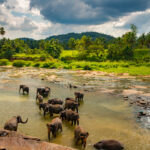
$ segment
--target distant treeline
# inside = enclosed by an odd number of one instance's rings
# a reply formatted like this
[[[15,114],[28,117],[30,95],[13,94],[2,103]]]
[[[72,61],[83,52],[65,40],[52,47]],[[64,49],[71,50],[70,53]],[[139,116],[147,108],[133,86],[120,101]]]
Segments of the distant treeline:
[[[150,47],[150,33],[144,34],[143,34],[139,37],[137,37],[137,29],[135,25],[131,25],[131,31],[127,32],[123,36],[118,38],[114,38],[110,36],[93,32],[90,32],[78,34],[72,33],[65,35],[55,36],[48,38],[45,40],[41,40],[37,41],[32,39],[28,39],[24,38],[12,40],[3,38],[0,42],[0,58],[6,58],[11,60],[15,54],[19,53],[32,54],[39,54],[49,56],[47,55],[54,57],[52,58],[58,59],[63,49],[78,50],[78,59],[80,60],[97,61],[104,61],[109,60],[113,61],[126,60],[133,60],[134,50],[137,49],[149,49]],[[147,56],[147,58],[144,58],[144,61],[150,61],[150,56]]]

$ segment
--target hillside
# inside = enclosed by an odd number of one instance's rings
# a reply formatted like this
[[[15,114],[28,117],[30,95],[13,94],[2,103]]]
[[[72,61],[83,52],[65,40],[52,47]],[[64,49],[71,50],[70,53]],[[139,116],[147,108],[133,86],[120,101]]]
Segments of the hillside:
[[[71,33],[59,35],[53,36],[49,36],[51,37],[46,38],[46,40],[56,39],[60,41],[61,42],[66,42],[71,38],[77,39],[81,39],[83,35],[89,36],[93,39],[91,40],[95,40],[97,38],[101,37],[106,39],[107,41],[110,40],[114,39],[114,37],[109,35],[104,34],[95,32],[85,32],[81,33]]]

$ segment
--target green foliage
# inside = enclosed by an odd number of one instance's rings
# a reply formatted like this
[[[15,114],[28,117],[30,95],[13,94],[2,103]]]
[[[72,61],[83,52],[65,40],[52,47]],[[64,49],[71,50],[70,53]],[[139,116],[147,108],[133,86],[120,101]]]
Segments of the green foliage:
[[[37,62],[33,64],[33,67],[40,67],[41,63]]]
[[[16,60],[13,62],[13,66],[18,67],[22,67],[26,65],[26,61],[22,60]]]
[[[7,59],[0,59],[0,66],[5,66],[9,64],[9,60]]]
[[[57,42],[57,41],[52,40],[48,42],[45,44],[45,51],[49,54],[54,58],[58,58],[60,56],[62,49],[62,48]]]
[[[4,27],[0,27],[0,35],[4,36],[5,32],[5,31]]]
[[[68,42],[68,45],[69,49],[73,49],[74,50],[76,46],[76,40],[74,38],[70,38]]]
[[[60,63],[53,61],[49,62],[45,62],[42,64],[42,68],[48,68],[51,69],[58,68],[62,65]]]
[[[2,45],[2,46],[0,50],[0,58],[5,58],[10,60],[10,58],[11,60],[14,53],[14,50],[11,46],[10,44],[6,44]]]

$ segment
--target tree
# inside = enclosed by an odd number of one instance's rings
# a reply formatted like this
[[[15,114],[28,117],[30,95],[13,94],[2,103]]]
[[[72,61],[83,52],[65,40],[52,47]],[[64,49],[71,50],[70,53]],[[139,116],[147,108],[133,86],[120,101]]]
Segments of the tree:
[[[146,45],[149,49],[150,47],[150,31],[146,36],[146,42],[145,40],[146,44]]]
[[[110,44],[108,47],[108,59],[113,60],[120,60],[122,55],[121,52],[121,47],[117,44]]]
[[[76,45],[76,40],[74,38],[70,38],[68,42],[68,47],[73,50],[75,49]]]
[[[138,48],[143,48],[146,44],[146,37],[144,33],[138,38],[137,42],[138,44]]]
[[[46,41],[45,47],[45,51],[52,56],[52,57],[57,58],[60,56],[62,49],[62,47],[54,42],[55,41],[51,42],[53,41],[48,41],[47,43]]]
[[[4,27],[0,27],[0,35],[4,36],[5,34],[5,32]]]
[[[15,52],[16,51],[12,48],[11,44],[7,43],[4,45],[3,45],[0,51],[0,56],[1,58],[5,58],[11,60],[13,55]]]
[[[137,27],[133,24],[130,25],[131,32],[135,34],[136,37],[137,31]]]

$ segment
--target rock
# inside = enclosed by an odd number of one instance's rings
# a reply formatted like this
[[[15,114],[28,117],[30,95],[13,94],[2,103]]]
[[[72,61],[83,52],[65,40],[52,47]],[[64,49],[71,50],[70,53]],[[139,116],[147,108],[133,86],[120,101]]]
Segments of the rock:
[[[118,141],[114,140],[103,140],[101,141],[100,141],[95,144],[94,145],[95,148],[101,150],[99,149],[112,150],[123,150],[124,148],[122,144]]]
[[[11,131],[0,129],[0,150],[6,150],[4,149],[9,150],[75,150],[75,149],[59,145],[46,142],[42,141],[38,138],[27,136],[21,134],[14,131]]]
[[[129,97],[127,96],[122,97],[125,99],[123,100],[128,100]]]

